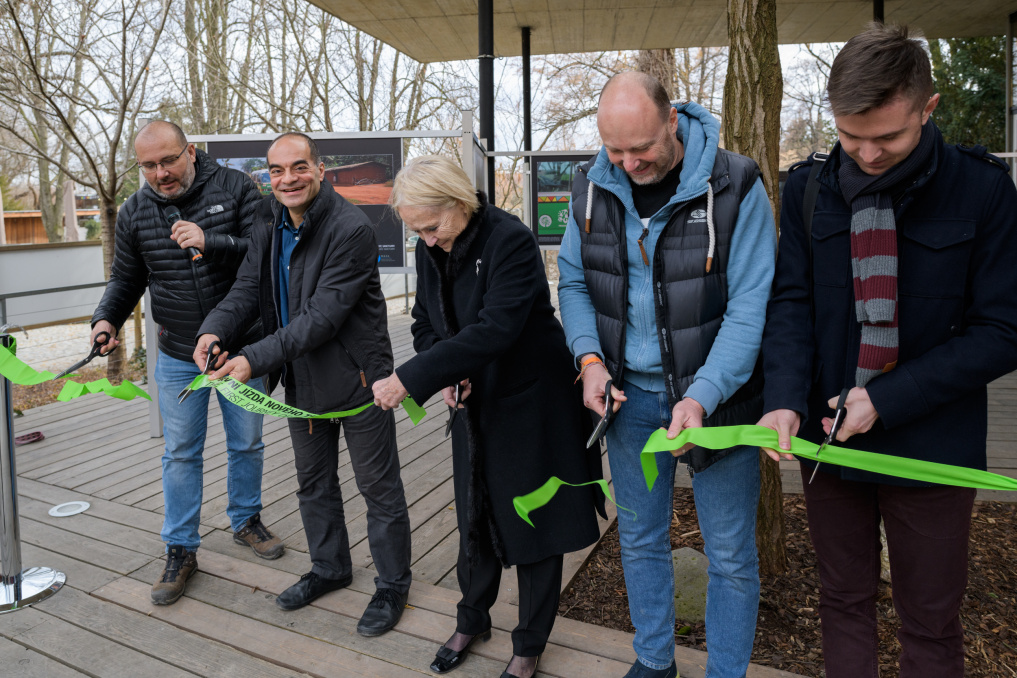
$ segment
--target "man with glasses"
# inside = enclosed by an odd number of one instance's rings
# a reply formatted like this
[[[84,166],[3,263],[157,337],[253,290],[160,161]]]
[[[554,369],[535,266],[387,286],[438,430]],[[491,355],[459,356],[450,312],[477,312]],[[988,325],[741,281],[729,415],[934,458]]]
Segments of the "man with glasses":
[[[177,395],[200,372],[191,359],[197,332],[205,317],[229,292],[245,255],[260,193],[248,175],[222,166],[188,142],[182,130],[171,122],[153,121],[140,130],[133,145],[146,183],[123,204],[117,217],[114,260],[108,285],[92,319],[92,341],[103,331],[112,335],[103,352],[107,353],[120,343],[115,336],[148,286],[151,291],[151,312],[159,327],[159,351],[155,373],[166,448],[162,459],[165,511],[161,535],[167,546],[167,564],[151,595],[154,605],[172,604],[183,594],[186,581],[196,571],[203,483],[203,449],[206,435],[209,389],[201,389],[180,403]],[[282,556],[285,547],[260,521],[263,458],[262,419],[220,398],[227,452],[227,513],[237,544],[249,547],[260,558],[273,559]],[[247,327],[237,348],[261,337],[260,323]],[[263,391],[262,379],[253,379],[250,384]]]

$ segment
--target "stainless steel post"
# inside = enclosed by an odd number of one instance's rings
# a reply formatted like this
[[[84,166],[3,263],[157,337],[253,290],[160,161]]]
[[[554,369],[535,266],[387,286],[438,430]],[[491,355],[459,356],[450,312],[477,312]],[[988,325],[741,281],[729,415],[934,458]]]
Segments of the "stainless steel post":
[[[0,613],[16,610],[46,599],[61,588],[66,579],[65,574],[46,568],[38,567],[22,570],[20,543],[20,532],[17,506],[15,452],[11,382],[0,376]],[[14,343],[10,335],[0,333],[0,345],[9,349]]]

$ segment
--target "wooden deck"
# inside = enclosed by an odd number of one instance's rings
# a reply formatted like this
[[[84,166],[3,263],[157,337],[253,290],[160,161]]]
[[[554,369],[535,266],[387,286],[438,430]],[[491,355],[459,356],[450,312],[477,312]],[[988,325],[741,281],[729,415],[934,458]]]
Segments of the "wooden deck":
[[[259,561],[250,551],[233,543],[226,514],[226,454],[219,410],[212,397],[206,450],[199,572],[188,585],[185,597],[168,608],[151,606],[149,592],[163,565],[161,467],[162,439],[148,436],[147,403],[92,396],[31,410],[14,422],[18,433],[41,430],[46,440],[18,448],[18,464],[23,566],[45,565],[67,573],[67,585],[58,594],[34,607],[0,616],[0,670],[2,676],[126,678],[168,676],[372,676],[395,677],[424,675],[437,647],[453,632],[458,593],[454,569],[458,545],[453,499],[450,443],[444,439],[445,409],[436,399],[427,405],[431,415],[414,428],[400,409],[397,415],[400,456],[411,521],[414,582],[405,614],[395,631],[375,639],[360,638],[354,628],[374,589],[366,532],[365,505],[357,490],[347,454],[341,451],[339,470],[355,565],[354,584],[296,612],[283,612],[272,599],[311,567],[297,506],[293,454],[284,419],[265,417],[265,447],[262,519],[287,543],[287,554],[277,561]],[[621,677],[634,659],[631,635],[560,618],[541,662],[539,675],[588,678]],[[499,675],[511,653],[510,633],[517,617],[514,574],[507,573],[494,612],[495,633],[455,674],[460,678]],[[398,363],[412,355],[408,318],[390,315],[390,330]],[[992,429],[1007,437],[997,448],[1013,474],[1013,423],[996,411]],[[704,676],[705,653],[678,648],[679,669],[684,678]],[[52,505],[79,499],[91,502],[90,510],[76,516],[55,519],[46,513]],[[994,408],[1017,406],[1017,379],[993,393]],[[748,675],[755,678],[789,677],[793,674],[752,666]],[[567,558],[566,581],[583,564],[586,552]]]

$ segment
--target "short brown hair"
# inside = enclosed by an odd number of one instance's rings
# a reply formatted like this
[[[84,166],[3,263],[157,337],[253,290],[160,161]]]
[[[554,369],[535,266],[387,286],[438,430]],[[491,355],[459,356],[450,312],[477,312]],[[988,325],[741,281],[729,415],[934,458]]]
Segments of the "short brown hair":
[[[918,108],[933,95],[934,89],[929,57],[922,43],[920,32],[901,25],[885,25],[874,22],[869,24],[866,30],[850,39],[836,57],[831,68],[827,90],[827,98],[835,116],[855,115],[882,106],[899,97],[913,100]]]

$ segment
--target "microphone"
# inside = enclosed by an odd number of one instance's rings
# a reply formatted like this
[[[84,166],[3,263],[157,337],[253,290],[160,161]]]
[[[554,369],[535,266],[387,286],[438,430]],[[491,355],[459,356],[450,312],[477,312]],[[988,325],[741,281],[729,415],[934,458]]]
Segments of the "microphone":
[[[175,207],[166,216],[169,225],[171,226],[182,219],[181,213]],[[193,262],[199,262],[203,259],[203,255],[197,248],[191,247],[187,247],[186,250]]]

